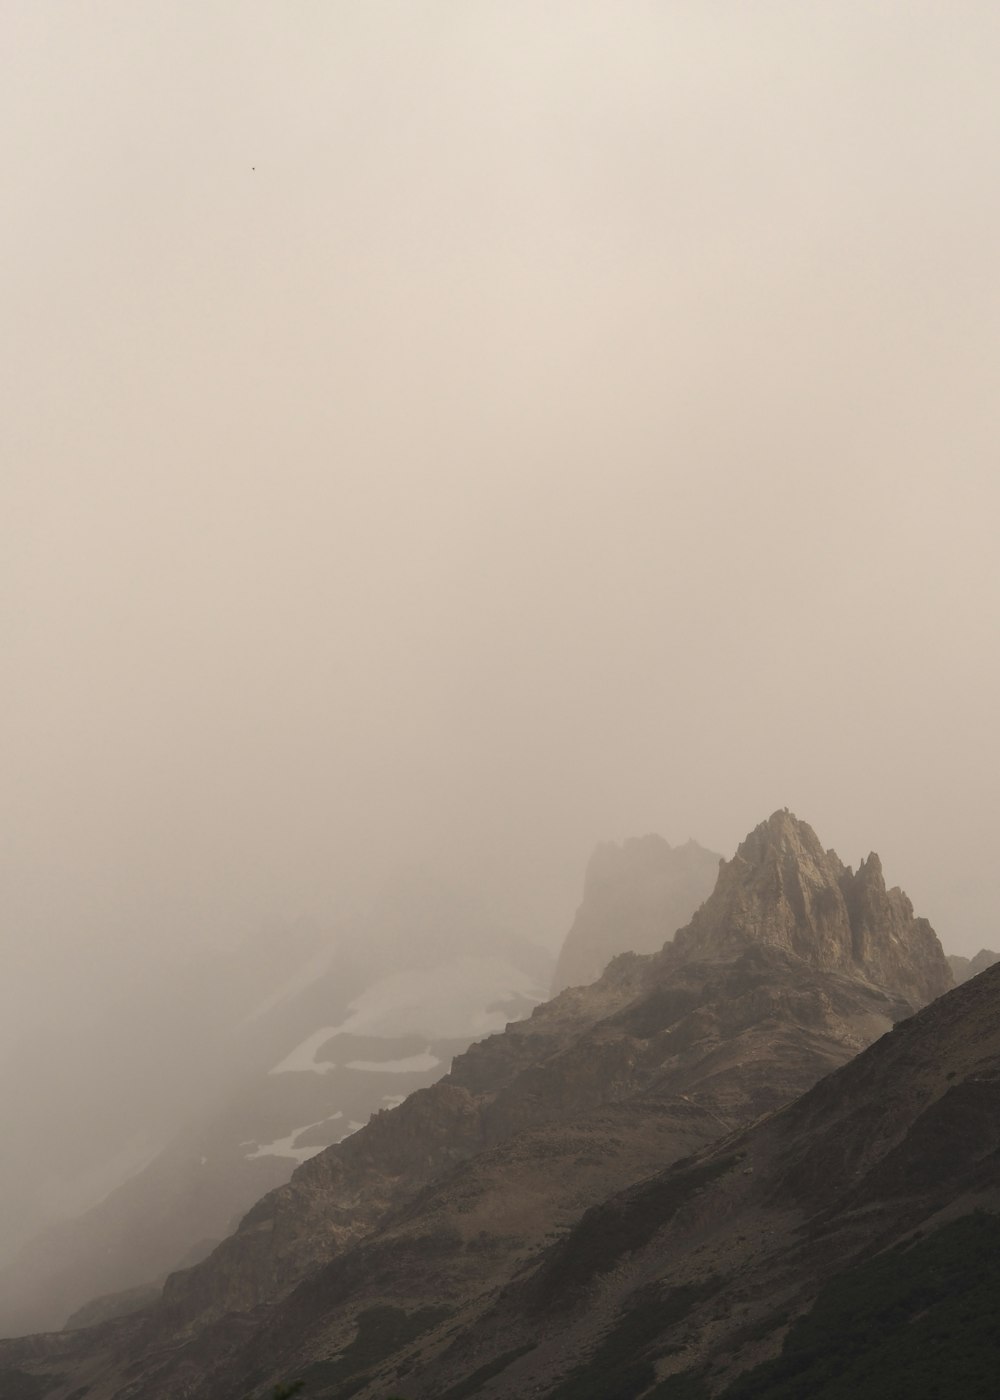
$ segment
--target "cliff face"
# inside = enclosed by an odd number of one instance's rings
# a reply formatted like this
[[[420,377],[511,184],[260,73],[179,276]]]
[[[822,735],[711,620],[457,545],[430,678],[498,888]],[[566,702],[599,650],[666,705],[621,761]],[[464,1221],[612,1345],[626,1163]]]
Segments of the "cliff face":
[[[557,960],[552,987],[553,996],[567,986],[583,985],[596,980],[613,957],[625,951],[644,953],[658,951],[691,916],[712,891],[718,874],[720,857],[693,841],[673,848],[660,836],[650,835],[616,844],[609,843],[598,846],[587,866],[583,898]]]
[[[66,1378],[45,1400],[64,1400],[86,1379],[89,1400],[244,1400],[293,1375],[341,1380],[366,1307],[423,1322],[431,1352],[442,1349],[427,1308],[447,1309],[471,1324],[541,1249],[609,1195],[799,1095],[911,1012],[951,978],[936,938],[899,891],[886,891],[876,857],[854,874],[821,846],[811,829],[784,811],[759,826],[720,870],[715,892],[682,932],[656,954],[617,956],[594,985],[572,988],[456,1058],[451,1074],[300,1167],[289,1184],[263,1198],[205,1262],[170,1278],[160,1304],[133,1318],[36,1350],[0,1349],[0,1368],[17,1355]],[[385,1365],[413,1365],[403,1341],[389,1337],[371,1374],[353,1374],[348,1394],[410,1393]],[[413,1394],[439,1395],[432,1382]]]
[[[908,999],[915,1008],[924,1005],[954,985],[951,971],[936,935],[926,919],[915,918],[910,901],[899,888],[886,889],[880,859],[872,853],[854,874],[833,851],[824,851],[812,828],[785,810],[776,812],[747,836],[731,861],[722,861],[715,890],[686,928],[677,933],[674,945],[680,956],[724,957],[751,943],[784,949],[820,968],[862,978]]]

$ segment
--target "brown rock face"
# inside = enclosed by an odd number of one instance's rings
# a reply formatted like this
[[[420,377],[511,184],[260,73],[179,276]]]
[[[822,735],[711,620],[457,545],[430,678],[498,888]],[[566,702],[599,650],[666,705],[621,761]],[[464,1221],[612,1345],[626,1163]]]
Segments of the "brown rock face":
[[[559,955],[552,985],[553,996],[566,987],[585,985],[596,980],[613,957],[623,952],[645,953],[658,951],[689,919],[715,886],[721,857],[692,841],[675,848],[658,835],[629,839],[622,844],[606,843],[598,847],[587,865],[583,899]]]
[[[784,949],[823,969],[865,979],[907,999],[915,1007],[923,1006],[954,985],[951,970],[935,933],[926,919],[915,918],[909,898],[898,888],[886,889],[879,858],[873,852],[854,874],[833,851],[824,851],[812,828],[785,809],[775,813],[747,836],[731,861],[722,862],[715,891],[675,939],[674,948],[683,957],[728,957],[750,943]]]

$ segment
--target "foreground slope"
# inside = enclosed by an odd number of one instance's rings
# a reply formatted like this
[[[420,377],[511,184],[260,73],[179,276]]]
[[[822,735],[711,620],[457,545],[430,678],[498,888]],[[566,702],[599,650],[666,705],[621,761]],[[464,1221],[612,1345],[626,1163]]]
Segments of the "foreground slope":
[[[760,826],[722,868],[716,890],[691,925],[658,955],[619,958],[592,987],[572,989],[457,1059],[451,1075],[298,1169],[290,1184],[264,1198],[204,1264],[170,1279],[160,1304],[130,1320],[60,1339],[30,1339],[0,1349],[0,1359],[46,1381],[40,1395],[62,1400],[87,1383],[89,1400],[199,1396],[238,1400],[289,1374],[306,1374],[316,1395],[380,1394],[390,1387],[428,1396],[499,1360],[477,1329],[536,1348],[540,1327],[517,1319],[482,1324],[547,1247],[608,1196],[794,1097],[951,982],[939,943],[899,891],[886,891],[876,858],[854,874],[820,846],[812,830],[784,811]],[[437,1380],[431,1358],[452,1355]]]
[[[996,1247],[1000,1242],[1000,966],[933,1003],[784,1110],[612,1198],[586,1214],[564,1241],[539,1255],[521,1279],[436,1357],[413,1370],[400,1390],[411,1397],[446,1397],[468,1376],[495,1368],[493,1377],[462,1391],[478,1397],[548,1396],[553,1400],[626,1400],[724,1395],[732,1400],[788,1400],[804,1396],[994,1394]],[[936,1339],[937,1359],[920,1349],[930,1329]],[[950,1382],[941,1386],[946,1354]]]

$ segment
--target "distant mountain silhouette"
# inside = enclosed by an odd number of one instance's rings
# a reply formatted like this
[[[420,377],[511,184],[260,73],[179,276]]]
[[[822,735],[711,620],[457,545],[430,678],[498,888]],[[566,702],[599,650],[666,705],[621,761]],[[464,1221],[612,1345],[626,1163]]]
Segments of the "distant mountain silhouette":
[[[673,848],[660,836],[649,835],[627,840],[620,845],[609,842],[598,847],[587,865],[583,899],[558,957],[552,985],[553,996],[568,986],[590,984],[600,976],[612,957],[626,951],[642,953],[658,951],[685,924],[714,887],[721,857],[692,841]]]

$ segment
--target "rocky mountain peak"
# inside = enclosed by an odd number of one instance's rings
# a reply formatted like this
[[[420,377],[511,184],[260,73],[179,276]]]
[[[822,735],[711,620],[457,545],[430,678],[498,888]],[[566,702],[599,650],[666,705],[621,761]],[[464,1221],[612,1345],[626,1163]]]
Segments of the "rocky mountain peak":
[[[915,918],[910,901],[898,887],[887,890],[879,857],[872,852],[853,873],[832,850],[824,850],[812,827],[782,808],[748,834],[731,860],[722,862],[714,892],[675,939],[675,947],[684,958],[720,959],[736,955],[749,944],[757,943],[784,949],[820,968],[862,977],[921,1007],[952,985],[952,974],[937,937],[927,920]]]
[[[779,859],[791,856],[800,861],[811,862],[821,867],[829,855],[839,864],[835,855],[825,852],[813,828],[786,808],[775,811],[748,834],[738,848],[734,860],[741,860],[751,865],[759,864],[768,859]]]

